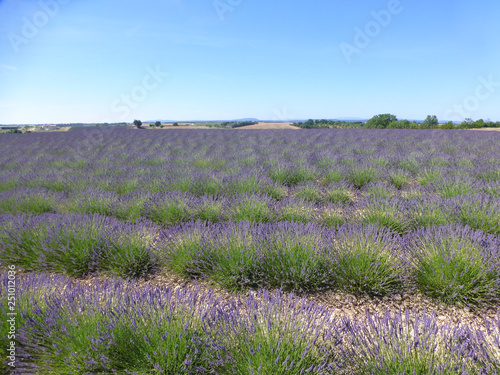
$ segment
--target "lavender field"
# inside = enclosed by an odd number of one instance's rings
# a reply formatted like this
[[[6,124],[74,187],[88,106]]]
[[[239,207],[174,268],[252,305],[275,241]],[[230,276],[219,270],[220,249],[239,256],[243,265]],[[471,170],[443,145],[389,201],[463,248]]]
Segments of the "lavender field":
[[[6,286],[8,265],[15,265],[18,271],[16,295],[19,312],[17,343],[19,354],[16,370],[2,362],[0,372],[24,374],[500,374],[500,133],[428,130],[232,130],[146,131],[103,127],[62,133],[0,134],[0,262]],[[402,300],[398,311],[341,318],[311,297],[336,293],[377,303]],[[477,318],[474,322],[440,320],[430,311],[410,311],[404,303],[406,296],[419,296],[458,313],[468,311]],[[6,357],[8,328],[2,320],[2,359]],[[176,286],[149,283],[162,277],[180,280]],[[7,314],[6,287],[2,288],[2,316]]]

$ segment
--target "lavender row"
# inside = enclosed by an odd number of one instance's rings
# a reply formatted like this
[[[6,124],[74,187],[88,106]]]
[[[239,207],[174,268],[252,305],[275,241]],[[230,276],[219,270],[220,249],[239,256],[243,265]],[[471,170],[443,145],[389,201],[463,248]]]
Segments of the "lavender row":
[[[116,279],[109,279],[91,284],[79,282],[60,276],[25,274],[17,279],[18,327],[15,340],[17,354],[15,370],[6,363],[8,343],[6,324],[1,326],[1,373],[24,374],[46,373],[55,374],[151,374],[155,373],[178,374],[370,374],[496,374],[500,369],[500,316],[492,320],[485,319],[483,327],[465,324],[439,324],[435,314],[408,312],[379,316],[368,314],[363,320],[339,319],[320,306],[281,292],[270,293],[266,291],[246,297],[217,298],[211,291],[187,290],[142,286]],[[8,277],[3,273],[0,308],[4,315],[7,310],[5,294]]]
[[[98,215],[78,215],[46,214],[36,216],[24,215],[16,216],[0,215],[0,256],[2,265],[13,264],[28,270],[49,270],[79,277],[100,272],[106,272],[132,278],[143,277],[155,272],[157,262],[151,245],[159,230],[151,222],[139,221],[132,223],[121,222],[109,217]]]
[[[453,223],[465,225],[496,235],[500,235],[500,198],[481,193],[445,198],[433,195],[422,189],[410,189],[399,191],[397,195],[385,185],[378,183],[368,185],[364,191],[368,196],[353,192],[350,186],[342,183],[333,183],[319,191],[309,184],[299,185],[294,196],[279,200],[274,199],[270,196],[257,194],[239,194],[233,197],[208,195],[202,196],[178,191],[148,194],[142,193],[132,193],[124,195],[93,189],[86,189],[74,194],[69,194],[42,189],[22,189],[0,192],[0,213],[16,214],[21,213],[41,214],[51,212],[66,213],[99,214],[123,220],[147,219],[163,226],[168,226],[198,220],[215,222],[234,221],[249,221],[259,223],[287,221],[314,222],[330,227],[346,223],[356,223],[375,224],[403,233],[423,227],[430,227]]]
[[[0,157],[0,190],[24,187],[45,187],[53,190],[76,191],[86,187],[97,187],[121,194],[133,191],[166,191],[173,190],[188,191],[198,195],[211,194],[264,193],[280,199],[292,187],[302,182],[315,181],[324,185],[341,180],[360,188],[371,182],[384,181],[397,188],[417,183],[423,186],[436,183],[432,188],[441,194],[454,194],[449,181],[458,180],[461,190],[477,190],[484,184],[493,184],[498,193],[500,151],[498,147],[500,136],[494,133],[424,131],[348,130],[293,132],[260,131],[252,132],[203,131],[139,132],[120,129],[106,130],[95,130],[53,134],[29,134],[21,136],[1,136],[0,141],[4,151]]]
[[[350,161],[348,165],[341,164],[325,159],[329,164],[322,167],[307,167],[301,164],[266,166],[266,161],[262,161],[256,169],[245,166],[243,159],[225,171],[201,170],[197,168],[171,162],[162,167],[144,167],[123,165],[118,162],[114,164],[92,164],[83,169],[75,165],[66,169],[48,168],[35,164],[30,168],[22,166],[12,168],[6,163],[0,170],[0,191],[5,191],[23,188],[44,188],[57,192],[78,193],[86,189],[93,188],[121,195],[133,192],[151,193],[173,191],[188,192],[198,196],[209,195],[220,195],[233,196],[243,193],[266,194],[276,199],[282,199],[295,194],[305,189],[299,185],[305,185],[319,196],[331,183],[342,183],[348,186],[354,193],[378,183],[384,186],[394,195],[398,190],[412,188],[418,189],[425,188],[425,192],[446,198],[467,194],[481,193],[496,196],[500,196],[500,180],[499,165],[495,163],[489,164],[481,171],[479,165],[468,169],[461,166],[441,167],[415,165],[410,172],[399,167],[378,166],[375,161]],[[217,159],[206,162],[210,166],[216,165]],[[200,160],[195,158],[194,163]]]
[[[41,215],[0,216],[0,260],[3,265],[14,264],[30,271],[53,271],[79,277],[101,273],[131,278],[139,278],[162,273],[175,273],[185,278],[210,280],[230,290],[254,288],[278,288],[299,292],[314,292],[333,289],[359,295],[386,296],[418,289],[423,293],[446,303],[476,307],[498,304],[500,300],[500,241],[498,237],[465,226],[449,225],[418,229],[402,235],[388,228],[366,224],[348,224],[332,228],[327,228],[314,223],[281,222],[277,223],[226,222],[222,223],[189,222],[165,229],[149,221],[122,222],[106,216],[86,215],[45,214]]]

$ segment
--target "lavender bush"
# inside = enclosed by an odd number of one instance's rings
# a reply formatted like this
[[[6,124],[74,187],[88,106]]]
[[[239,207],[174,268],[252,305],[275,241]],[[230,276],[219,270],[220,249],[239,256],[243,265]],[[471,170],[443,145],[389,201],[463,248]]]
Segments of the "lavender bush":
[[[214,221],[237,220],[277,221],[294,220],[305,222],[329,223],[327,205],[341,205],[340,211],[350,211],[353,203],[365,201],[352,216],[341,218],[349,222],[361,221],[383,225],[402,231],[422,226],[441,225],[456,221],[497,235],[498,187],[498,134],[455,132],[367,130],[354,129],[325,131],[289,132],[258,131],[241,133],[213,130],[208,134],[204,131],[158,133],[133,131],[115,128],[104,131],[99,139],[84,148],[80,146],[81,139],[92,134],[86,131],[50,134],[27,134],[22,137],[1,137],[2,147],[11,151],[0,156],[0,210],[4,213],[38,213],[50,212],[97,213],[126,220],[135,220],[141,217],[156,218],[154,204],[160,212],[170,199],[159,202],[160,197],[183,193],[186,206],[169,218],[158,218],[161,225],[170,225],[197,219]],[[405,200],[410,191],[423,202],[435,202],[441,213],[434,212],[415,222],[407,222],[385,211],[399,208],[399,204],[386,205],[376,201],[384,197]],[[264,215],[238,212],[238,201],[250,196],[269,197],[275,201]],[[420,208],[410,207],[406,214],[416,217]],[[435,224],[428,216],[440,214],[439,223]],[[254,209],[262,211],[263,204],[256,204]],[[234,200],[231,208],[226,205],[229,200]],[[456,199],[455,209],[450,199]]]
[[[20,311],[18,345],[20,349],[18,374],[162,373],[191,374],[498,374],[500,370],[500,318],[485,322],[484,327],[441,325],[433,314],[404,312],[395,316],[367,316],[366,320],[336,320],[327,310],[294,297],[264,292],[262,287],[303,294],[335,290],[376,298],[417,291],[444,303],[473,308],[498,307],[500,300],[500,166],[499,133],[487,132],[337,129],[298,131],[143,131],[109,128],[95,138],[92,130],[0,137],[0,270],[13,263],[20,269],[18,296]],[[176,274],[186,279],[201,279],[232,291],[261,290],[255,294],[218,300],[213,294],[158,289],[129,282],[163,273]],[[1,324],[1,355],[4,359],[6,324]],[[1,298],[0,313],[6,314],[5,298]],[[0,373],[11,371],[2,361]],[[95,275],[101,284],[89,285]],[[63,276],[41,274],[49,271]]]
[[[496,374],[500,369],[500,317],[485,321],[485,329],[470,325],[439,324],[436,315],[406,311],[393,316],[388,313],[382,316],[367,314],[365,320],[336,318],[328,310],[300,298],[278,292],[227,298],[216,298],[212,291],[183,290],[137,284],[117,279],[108,279],[91,283],[75,282],[71,278],[42,274],[23,274],[17,282],[18,328],[15,341],[18,354],[16,368],[10,368],[4,360],[7,346],[6,325],[0,326],[1,360],[0,367],[5,374],[33,374],[37,373],[64,374],[114,373],[219,374],[388,374]],[[1,288],[0,311],[6,312],[5,288]],[[6,285],[7,277],[3,273],[2,284]]]
[[[128,278],[146,278],[156,273],[172,272],[182,277],[211,281],[231,290],[254,288],[280,288],[301,293],[329,290],[342,290],[351,294],[375,297],[389,296],[418,289],[423,293],[446,303],[474,307],[499,304],[500,298],[500,266],[498,259],[500,240],[495,236],[457,224],[416,229],[401,234],[380,224],[344,224],[329,228],[315,223],[290,222],[264,223],[245,221],[216,223],[208,221],[187,222],[164,229],[149,221],[122,222],[102,215],[46,214],[42,215],[0,215],[0,258],[3,264],[14,264],[28,271],[49,270],[79,277],[100,273],[117,275]]]
[[[163,232],[158,242],[159,250],[158,255],[167,268],[183,276],[204,277],[217,282],[230,289],[253,287],[280,288],[302,292],[335,289],[341,289],[356,294],[376,296],[392,295],[402,289],[405,283],[404,270],[408,270],[408,265],[400,257],[402,240],[393,232],[373,226],[349,225],[331,229],[326,229],[314,224],[305,224],[290,222],[274,224],[252,224],[247,221],[236,224],[217,225],[198,223],[183,225]]]
[[[35,216],[24,215],[20,216],[0,215],[0,221],[3,225],[0,231],[0,256],[3,264],[15,264],[27,270],[51,270],[75,276],[85,276],[98,271],[108,271],[126,277],[143,277],[153,272],[156,265],[155,257],[151,250],[151,244],[155,236],[155,229],[151,222],[124,223],[107,217],[96,215],[89,216],[79,215],[47,214]]]
[[[500,248],[500,242],[494,236],[486,235],[480,231],[475,231],[468,227],[452,226],[446,226],[418,230],[409,237],[411,255],[408,257],[413,260],[415,268],[415,279],[418,286],[423,292],[448,303],[464,304],[471,306],[477,306],[488,302],[496,305],[500,300],[500,264],[498,256]]]

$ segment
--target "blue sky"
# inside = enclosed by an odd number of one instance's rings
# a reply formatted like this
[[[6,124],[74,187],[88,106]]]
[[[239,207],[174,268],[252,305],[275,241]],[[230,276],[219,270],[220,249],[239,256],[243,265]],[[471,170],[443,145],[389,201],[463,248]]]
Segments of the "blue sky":
[[[285,120],[291,118],[368,118],[380,113],[394,113],[398,118],[423,119],[431,113],[441,120],[462,120],[466,117],[500,120],[500,33],[498,29],[500,2],[492,0],[475,2],[460,0],[451,2],[424,0],[357,1],[327,0],[277,2],[266,0],[147,0],[143,1],[49,0],[0,0],[0,123],[118,122],[139,119],[205,120],[253,117],[266,120]]]

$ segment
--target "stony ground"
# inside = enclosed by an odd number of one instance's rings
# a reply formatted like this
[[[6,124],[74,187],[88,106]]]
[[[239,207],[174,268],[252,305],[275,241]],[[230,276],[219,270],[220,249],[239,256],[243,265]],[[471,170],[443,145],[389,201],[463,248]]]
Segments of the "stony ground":
[[[412,292],[391,297],[377,298],[361,297],[347,294],[337,291],[329,291],[299,296],[304,297],[306,301],[315,303],[324,306],[335,317],[362,320],[366,320],[366,313],[382,316],[388,312],[392,315],[399,312],[403,312],[407,309],[416,313],[426,312],[428,314],[435,315],[440,324],[465,324],[484,329],[484,318],[492,319],[498,316],[499,312],[497,307],[492,306],[479,309],[473,309],[466,307],[451,306],[440,303],[425,296],[418,292]],[[204,281],[185,280],[174,275],[163,274],[138,282],[137,287],[146,286],[169,287],[175,289],[210,291],[223,301],[239,296],[243,299],[250,294],[257,296],[257,291],[242,292],[233,294],[217,286]],[[105,280],[106,276],[97,276],[80,281],[89,284],[99,283]]]

